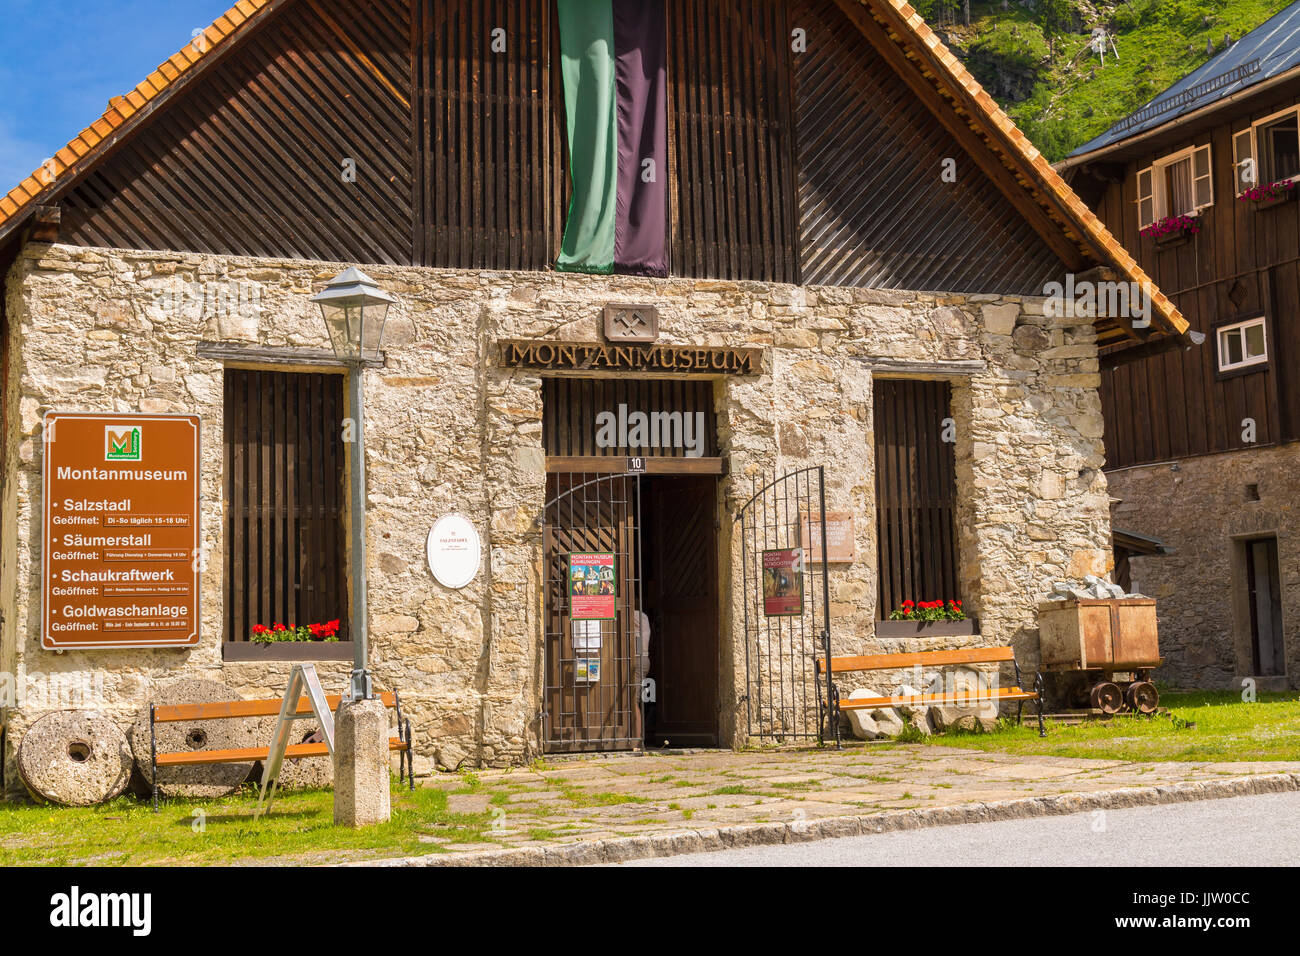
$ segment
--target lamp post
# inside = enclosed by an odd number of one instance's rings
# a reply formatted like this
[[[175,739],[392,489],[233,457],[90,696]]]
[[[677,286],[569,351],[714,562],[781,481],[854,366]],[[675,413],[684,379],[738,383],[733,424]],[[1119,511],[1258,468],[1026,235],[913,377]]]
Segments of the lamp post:
[[[353,447],[350,457],[351,515],[351,555],[353,590],[350,619],[350,634],[354,648],[354,665],[351,676],[350,697],[354,700],[367,700],[374,697],[368,664],[367,599],[365,545],[365,478],[363,404],[363,378],[365,362],[380,359],[380,345],[388,311],[396,298],[381,289],[373,280],[354,266],[328,281],[324,290],[310,299],[319,305],[335,355],[349,367],[349,416],[354,424]]]

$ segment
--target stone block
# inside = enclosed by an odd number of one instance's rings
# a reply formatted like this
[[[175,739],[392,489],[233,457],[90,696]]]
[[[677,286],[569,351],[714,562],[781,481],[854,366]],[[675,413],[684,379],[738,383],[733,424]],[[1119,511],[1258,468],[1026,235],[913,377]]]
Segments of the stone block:
[[[388,715],[383,702],[377,699],[340,703],[335,722],[334,777],[335,781],[334,820],[336,825],[355,828],[387,822],[391,816]]]

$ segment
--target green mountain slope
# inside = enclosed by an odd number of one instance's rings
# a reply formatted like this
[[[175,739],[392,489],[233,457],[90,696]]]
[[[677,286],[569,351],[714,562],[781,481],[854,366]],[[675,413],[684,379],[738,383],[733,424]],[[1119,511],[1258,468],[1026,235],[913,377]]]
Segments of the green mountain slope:
[[[962,0],[921,0],[916,6],[971,71],[1051,161],[1057,161],[1145,103],[1224,48],[1227,36],[1234,41],[1286,7],[1291,0],[1128,0],[1124,2],[1093,2],[1089,0],[997,0],[987,3],[966,3]],[[1108,35],[1104,59],[1092,48],[1094,28],[1104,28]],[[969,8],[970,26],[964,23]]]

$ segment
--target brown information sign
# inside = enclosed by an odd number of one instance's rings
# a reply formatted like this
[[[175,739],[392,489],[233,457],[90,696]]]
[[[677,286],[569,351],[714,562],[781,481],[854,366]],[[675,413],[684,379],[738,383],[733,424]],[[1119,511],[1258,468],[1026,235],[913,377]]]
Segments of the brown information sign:
[[[197,416],[50,413],[45,417],[42,646],[49,650],[103,648],[195,646],[199,638],[199,420]]]
[[[830,563],[852,563],[856,560],[854,516],[850,511],[827,511],[825,515],[826,521],[826,544]],[[820,514],[811,515],[807,512],[801,512],[801,541],[805,546],[809,564],[822,564]]]

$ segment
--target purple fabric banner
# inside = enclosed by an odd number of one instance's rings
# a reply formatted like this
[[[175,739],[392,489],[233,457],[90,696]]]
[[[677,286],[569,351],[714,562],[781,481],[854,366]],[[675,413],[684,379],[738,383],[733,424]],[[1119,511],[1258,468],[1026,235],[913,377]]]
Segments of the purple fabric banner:
[[[666,39],[664,0],[612,0],[618,151],[614,271],[627,274],[662,276],[668,275],[667,222]]]

